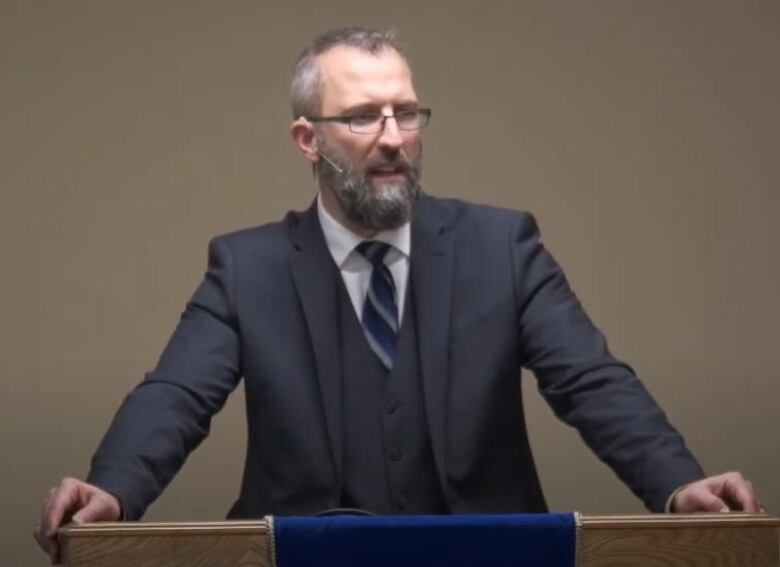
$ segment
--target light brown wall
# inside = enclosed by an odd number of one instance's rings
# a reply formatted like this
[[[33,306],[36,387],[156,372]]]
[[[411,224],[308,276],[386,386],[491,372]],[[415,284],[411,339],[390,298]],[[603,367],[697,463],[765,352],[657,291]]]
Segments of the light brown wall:
[[[152,367],[185,302],[203,272],[207,239],[218,233],[279,218],[288,208],[304,209],[312,197],[309,171],[288,141],[287,83],[290,65],[303,43],[322,28],[349,23],[398,27],[410,51],[422,100],[434,107],[433,123],[426,133],[427,191],[536,212],[546,239],[595,321],[608,333],[614,352],[631,362],[711,473],[737,467],[755,481],[769,510],[780,513],[778,436],[780,283],[779,246],[780,6],[776,1],[404,2],[118,1],[0,0],[0,297],[5,324],[0,329],[2,486],[3,515],[0,543],[5,565],[45,565],[29,534],[45,490],[62,475],[84,476],[91,454],[124,394]],[[576,435],[556,422],[536,394],[528,376],[530,427],[551,508],[595,513],[639,511],[641,505],[582,446]],[[220,519],[237,493],[245,436],[240,392],[215,420],[213,434],[146,517],[150,519]]]

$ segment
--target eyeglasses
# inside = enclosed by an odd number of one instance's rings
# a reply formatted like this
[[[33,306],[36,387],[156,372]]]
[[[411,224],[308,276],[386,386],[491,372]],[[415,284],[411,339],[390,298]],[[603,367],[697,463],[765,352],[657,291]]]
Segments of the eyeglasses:
[[[400,130],[409,131],[422,130],[428,125],[432,112],[429,108],[410,109],[398,110],[394,114],[386,115],[375,112],[367,112],[358,114],[341,116],[316,116],[306,118],[311,122],[336,122],[348,125],[350,131],[357,134],[375,134],[384,130],[386,119],[393,118]]]

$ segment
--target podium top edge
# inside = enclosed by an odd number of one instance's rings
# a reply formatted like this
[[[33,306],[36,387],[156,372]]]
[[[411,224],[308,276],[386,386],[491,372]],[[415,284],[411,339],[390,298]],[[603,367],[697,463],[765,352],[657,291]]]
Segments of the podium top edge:
[[[662,514],[632,515],[612,516],[590,515],[580,515],[579,520],[580,526],[585,529],[616,528],[666,528],[701,527],[780,527],[780,518],[764,514],[730,513]]]
[[[213,534],[226,532],[233,534],[266,534],[272,530],[272,517],[254,520],[198,522],[112,522],[77,524],[70,524],[60,528],[59,535],[66,537],[93,536],[133,536]],[[780,527],[780,518],[763,514],[725,513],[714,514],[657,514],[635,515],[593,515],[577,514],[579,526],[583,529],[609,529],[707,527]]]
[[[271,531],[271,522],[265,519],[246,521],[182,522],[109,522],[74,524],[69,524],[60,528],[57,534],[67,537],[92,536],[97,535],[104,536],[108,535],[115,536],[124,535],[128,536],[171,535],[178,533],[183,535],[210,534],[225,532],[233,534],[264,534]]]

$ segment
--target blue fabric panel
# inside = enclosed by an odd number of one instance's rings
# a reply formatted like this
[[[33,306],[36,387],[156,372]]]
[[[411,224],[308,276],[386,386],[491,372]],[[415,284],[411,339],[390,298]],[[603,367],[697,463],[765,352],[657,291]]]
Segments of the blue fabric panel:
[[[277,567],[343,567],[357,565],[376,567],[394,566],[459,567],[573,567],[575,559],[575,523],[573,514],[539,514],[533,515],[409,516],[361,517],[274,517],[274,524]]]

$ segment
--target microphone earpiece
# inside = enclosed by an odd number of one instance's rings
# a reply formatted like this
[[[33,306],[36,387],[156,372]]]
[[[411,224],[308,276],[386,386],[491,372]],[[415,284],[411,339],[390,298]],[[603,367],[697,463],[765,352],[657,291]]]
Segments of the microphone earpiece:
[[[340,167],[334,163],[334,161],[328,158],[323,152],[319,151],[318,152],[319,156],[325,161],[339,173],[344,173],[344,170]]]

